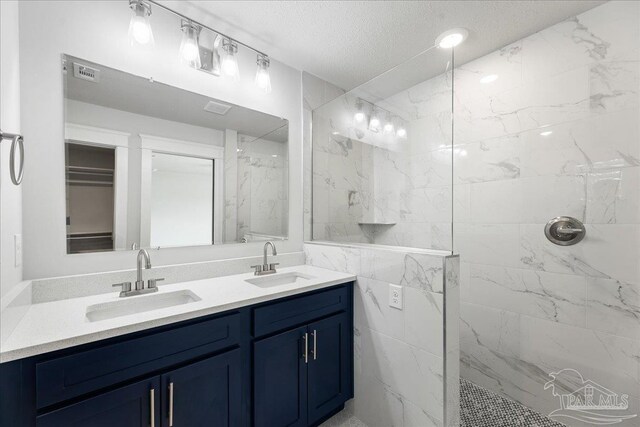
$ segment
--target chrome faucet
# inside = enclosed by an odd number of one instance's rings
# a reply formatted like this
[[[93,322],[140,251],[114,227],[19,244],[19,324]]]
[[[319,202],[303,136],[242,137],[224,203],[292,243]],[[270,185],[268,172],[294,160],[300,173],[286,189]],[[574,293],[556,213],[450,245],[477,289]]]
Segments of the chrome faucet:
[[[140,249],[137,256],[137,279],[135,283],[135,289],[140,290],[144,289],[144,281],[142,275],[142,260],[144,257],[145,264],[144,269],[151,269],[152,267],[149,254],[145,249]]]
[[[133,291],[131,287],[131,282],[125,282],[112,285],[114,287],[120,286],[122,289],[119,295],[120,297],[124,297],[149,293],[156,292],[158,291],[157,282],[165,279],[163,278],[153,279],[149,279],[147,287],[145,288],[145,283],[142,276],[143,260],[144,258],[144,269],[152,269],[150,257],[148,252],[144,249],[140,249],[137,256],[137,279],[135,283],[135,288]]]
[[[273,242],[267,241],[264,246],[263,251],[263,265],[255,265],[250,267],[255,269],[254,274],[257,275],[261,275],[272,274],[277,272],[275,267],[280,263],[268,263],[268,257],[267,250],[269,246],[271,246],[272,252],[272,256],[276,256],[277,252],[276,248]]]

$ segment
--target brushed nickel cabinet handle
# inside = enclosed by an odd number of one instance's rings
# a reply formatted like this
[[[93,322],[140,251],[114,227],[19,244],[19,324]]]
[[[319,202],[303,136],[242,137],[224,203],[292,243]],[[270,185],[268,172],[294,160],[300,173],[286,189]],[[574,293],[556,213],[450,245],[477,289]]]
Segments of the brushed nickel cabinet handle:
[[[150,425],[151,427],[155,427],[155,389],[151,387],[150,394]]]
[[[313,339],[313,348],[312,352],[313,356],[313,360],[317,360],[317,330],[314,329],[312,333]]]
[[[174,418],[173,409],[174,403],[173,405],[174,399],[174,383],[170,381],[169,388],[169,427],[173,427],[173,416]]]
[[[303,356],[305,363],[308,363],[308,333],[305,333],[303,337],[304,345],[304,351]]]

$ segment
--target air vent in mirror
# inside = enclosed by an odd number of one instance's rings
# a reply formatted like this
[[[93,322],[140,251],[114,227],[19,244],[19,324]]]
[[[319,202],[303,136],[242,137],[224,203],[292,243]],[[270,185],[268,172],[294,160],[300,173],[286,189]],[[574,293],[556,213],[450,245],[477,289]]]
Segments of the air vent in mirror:
[[[100,78],[100,70],[93,68],[74,62],[74,76],[77,78],[89,81],[95,82],[99,82]]]
[[[210,101],[205,105],[204,110],[215,114],[224,115],[231,109],[231,106],[226,104],[221,103],[214,101]]]

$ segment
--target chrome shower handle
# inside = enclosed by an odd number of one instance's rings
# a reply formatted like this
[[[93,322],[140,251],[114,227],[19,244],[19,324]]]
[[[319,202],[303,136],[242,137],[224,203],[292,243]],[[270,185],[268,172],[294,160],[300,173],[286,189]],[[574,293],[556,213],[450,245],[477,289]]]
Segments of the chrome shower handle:
[[[559,227],[556,229],[556,233],[561,234],[574,234],[581,233],[585,230],[584,229],[578,228],[567,228]]]

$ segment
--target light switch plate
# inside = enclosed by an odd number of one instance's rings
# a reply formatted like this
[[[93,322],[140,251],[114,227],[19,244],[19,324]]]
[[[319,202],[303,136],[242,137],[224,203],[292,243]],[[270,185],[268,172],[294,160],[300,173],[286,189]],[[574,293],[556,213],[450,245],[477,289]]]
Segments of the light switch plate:
[[[402,310],[403,308],[403,291],[402,287],[397,285],[389,284],[389,306]]]
[[[14,235],[14,261],[15,267],[20,267],[22,264],[22,238],[21,234],[18,234]]]

